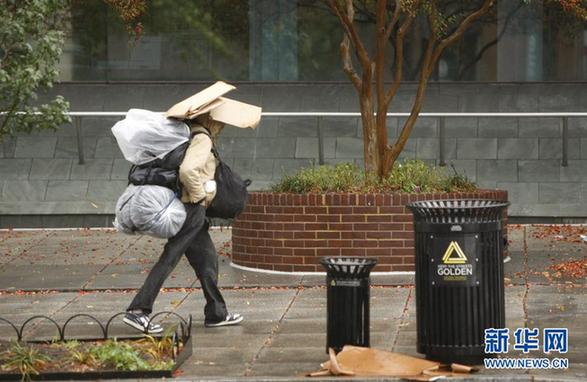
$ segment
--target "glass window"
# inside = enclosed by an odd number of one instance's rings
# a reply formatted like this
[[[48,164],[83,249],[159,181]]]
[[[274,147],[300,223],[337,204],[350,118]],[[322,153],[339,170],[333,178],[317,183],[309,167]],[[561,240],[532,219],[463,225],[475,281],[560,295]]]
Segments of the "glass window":
[[[243,1],[221,0],[154,0],[147,2],[147,12],[142,19],[144,31],[140,39],[136,41],[128,35],[117,14],[101,0],[74,1],[71,14],[71,36],[66,44],[61,64],[61,80],[66,81],[179,81],[223,79],[229,81],[347,81],[342,69],[339,48],[342,36],[342,29],[337,19],[321,0],[253,0]],[[431,81],[572,81],[587,80],[587,25],[564,14],[555,2],[534,1],[529,4],[521,0],[500,0],[491,14],[474,24],[461,39],[445,52],[432,76]],[[404,80],[416,80],[428,34],[425,20],[416,20],[413,31],[405,37]],[[372,49],[375,18],[373,2],[357,1],[356,24],[368,50]],[[391,80],[394,68],[390,64],[386,74]],[[391,59],[393,52],[391,43],[386,56]]]

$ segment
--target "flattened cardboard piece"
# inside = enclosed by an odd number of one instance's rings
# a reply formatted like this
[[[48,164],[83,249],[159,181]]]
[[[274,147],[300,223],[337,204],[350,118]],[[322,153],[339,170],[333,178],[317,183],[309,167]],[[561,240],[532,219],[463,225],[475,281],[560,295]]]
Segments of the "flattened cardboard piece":
[[[227,98],[221,97],[222,103],[217,107],[210,111],[210,117],[214,120],[241,128],[256,128],[260,121],[262,108],[257,106],[252,105]]]
[[[208,104],[194,111],[190,111],[186,116],[187,119],[193,119],[200,115],[208,113],[214,109],[215,108],[220,106],[224,102],[221,97],[217,99],[212,101]]]
[[[330,360],[322,364],[322,370],[307,375],[310,376],[340,375],[342,376],[381,376],[398,377],[416,381],[431,381],[446,377],[465,376],[474,369],[460,365],[453,365],[451,370],[443,370],[440,363],[410,356],[398,353],[389,352],[368,348],[347,345],[336,356],[332,349],[329,350]]]
[[[170,117],[182,119],[188,118],[192,119],[198,115],[203,114],[211,110],[208,106],[220,97],[230,91],[235,89],[235,87],[224,82],[220,81],[186,99],[172,106],[166,113],[166,117]]]

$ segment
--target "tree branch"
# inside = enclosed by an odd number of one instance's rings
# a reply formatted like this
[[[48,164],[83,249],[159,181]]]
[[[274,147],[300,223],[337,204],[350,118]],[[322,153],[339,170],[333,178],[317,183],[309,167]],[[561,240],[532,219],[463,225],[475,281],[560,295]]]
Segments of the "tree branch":
[[[385,51],[387,40],[387,32],[385,24],[387,0],[378,0],[376,11],[376,38],[375,61],[375,78],[377,102],[376,127],[377,141],[377,150],[379,158],[384,158],[387,141],[386,116],[387,109],[384,79]],[[380,177],[383,177],[383,167],[379,165],[378,172]]]
[[[401,10],[401,0],[396,0],[394,12],[391,20],[386,27],[385,36],[386,39],[389,39],[393,30],[399,19],[400,14]]]
[[[520,3],[513,11],[509,13],[504,21],[503,27],[495,39],[489,42],[482,47],[473,60],[472,60],[463,67],[461,67],[457,76],[457,80],[461,80],[469,68],[479,61],[487,50],[498,43],[505,33],[513,17],[524,5],[523,3]]]
[[[334,11],[341,22],[347,35],[355,48],[355,51],[359,60],[365,72],[371,65],[369,56],[357,32],[355,25],[353,24],[354,12],[353,4],[352,0],[346,0],[346,11],[342,10],[336,0],[328,0],[328,4],[333,11]]]
[[[473,22],[482,16],[487,13],[493,4],[494,0],[484,0],[482,6],[476,11],[467,16],[460,24],[450,35],[445,38],[441,40],[434,52],[432,58],[432,66],[434,66],[446,48],[451,44],[458,40],[463,34],[472,22]]]
[[[427,44],[422,67],[420,74],[419,82],[416,96],[409,116],[404,125],[400,134],[392,147],[387,148],[384,159],[384,168],[387,173],[390,171],[395,161],[405,146],[417,119],[422,107],[426,88],[430,73],[429,68],[433,66],[432,58],[436,39],[432,35]]]
[[[350,52],[350,41],[346,33],[340,45],[340,51],[343,62],[343,69],[355,87],[358,92],[360,92],[362,85],[361,80],[359,76],[355,70],[353,66],[352,59]]]
[[[415,18],[415,13],[408,13],[406,18],[398,30],[396,35],[395,52],[395,73],[393,82],[390,88],[386,93],[385,102],[386,106],[390,104],[398,90],[400,86],[402,77],[403,69],[403,61],[404,57],[403,52],[404,38],[407,31],[412,24]],[[401,2],[398,0],[396,7]],[[417,6],[418,2],[414,5]]]

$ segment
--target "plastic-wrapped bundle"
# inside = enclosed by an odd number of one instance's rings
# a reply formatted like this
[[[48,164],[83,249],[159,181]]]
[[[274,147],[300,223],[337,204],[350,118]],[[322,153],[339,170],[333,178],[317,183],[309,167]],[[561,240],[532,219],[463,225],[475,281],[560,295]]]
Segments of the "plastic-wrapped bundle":
[[[161,238],[169,238],[175,235],[181,228],[186,218],[186,213],[184,205],[176,196],[173,191],[165,187],[150,185],[139,186],[129,185],[125,191],[117,201],[116,210],[116,217],[113,223],[117,230],[128,234],[132,234],[136,233],[149,235]]]
[[[184,123],[174,119],[170,119],[158,113],[140,109],[130,109],[127,113],[125,119],[118,122],[112,127],[112,132],[116,138],[118,144],[126,160],[136,165],[141,165],[151,161],[157,158],[162,158],[168,153],[183,143],[189,140],[190,131],[188,126]]]

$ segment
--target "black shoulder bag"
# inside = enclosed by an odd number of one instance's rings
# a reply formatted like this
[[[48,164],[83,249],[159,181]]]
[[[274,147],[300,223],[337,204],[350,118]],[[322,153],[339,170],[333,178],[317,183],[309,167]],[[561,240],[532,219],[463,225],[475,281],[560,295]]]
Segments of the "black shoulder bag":
[[[249,179],[244,180],[225,163],[220,158],[216,149],[213,143],[212,152],[218,162],[215,170],[214,179],[216,183],[216,194],[212,202],[206,211],[206,217],[230,219],[234,218],[240,214],[245,208],[248,197],[247,187],[252,183]],[[192,137],[196,135],[205,132],[195,132]]]
[[[139,166],[133,165],[130,170],[128,176],[129,183],[136,185],[156,185],[169,188],[174,191],[177,195],[181,195],[181,185],[179,181],[178,170],[189,146],[189,142],[185,142],[173,150],[161,159],[158,158]]]

